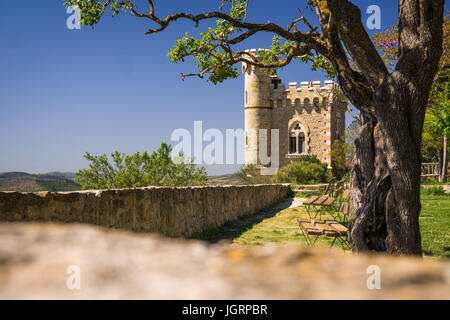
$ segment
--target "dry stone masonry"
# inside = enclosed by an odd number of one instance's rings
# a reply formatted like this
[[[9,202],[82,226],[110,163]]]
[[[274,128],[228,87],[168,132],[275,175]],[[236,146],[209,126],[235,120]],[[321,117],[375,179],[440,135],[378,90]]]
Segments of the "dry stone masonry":
[[[74,223],[84,223],[114,228],[125,229],[140,232],[157,232],[168,237],[186,237],[209,228],[213,228],[221,226],[228,221],[234,220],[239,217],[253,214],[276,203],[284,198],[289,190],[289,185],[275,184],[271,185],[227,186],[187,187],[150,187],[146,188],[92,191],[23,193],[15,192],[0,192],[0,221],[36,221]]]

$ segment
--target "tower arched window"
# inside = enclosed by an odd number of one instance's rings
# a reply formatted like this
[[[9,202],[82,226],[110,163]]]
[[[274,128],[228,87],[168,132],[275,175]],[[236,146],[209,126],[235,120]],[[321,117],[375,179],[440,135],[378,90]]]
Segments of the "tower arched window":
[[[300,99],[296,98],[298,99],[295,99],[295,106],[297,107],[301,105],[301,103]]]
[[[304,104],[305,106],[309,106],[310,105],[310,101],[309,98],[305,98],[304,100]]]
[[[298,136],[298,153],[305,153],[305,135],[302,131]]]
[[[297,152],[297,136],[293,133],[290,134],[289,143],[289,153],[292,154],[296,154]]]
[[[291,127],[289,134],[289,154],[302,154],[306,152],[306,138],[305,133],[302,126],[301,126],[299,122],[295,122]]]

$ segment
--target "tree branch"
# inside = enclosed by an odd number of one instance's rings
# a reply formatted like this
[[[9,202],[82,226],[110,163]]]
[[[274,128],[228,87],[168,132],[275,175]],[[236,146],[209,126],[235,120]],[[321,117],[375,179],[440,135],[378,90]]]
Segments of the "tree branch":
[[[349,53],[370,84],[375,87],[380,85],[384,79],[389,73],[383,61],[377,51],[365,29],[361,20],[361,13],[359,8],[347,0],[315,0],[321,11],[327,12],[334,18],[334,23],[338,25],[338,33]]]

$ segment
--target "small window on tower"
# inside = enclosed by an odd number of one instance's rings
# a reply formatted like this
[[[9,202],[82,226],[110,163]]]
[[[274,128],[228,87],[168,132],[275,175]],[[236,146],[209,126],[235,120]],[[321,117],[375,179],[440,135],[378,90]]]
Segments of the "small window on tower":
[[[277,78],[273,79],[271,80],[273,81],[271,81],[274,87],[273,87],[274,89],[278,89],[278,84],[282,83],[281,82],[281,80]]]
[[[299,148],[298,146],[299,152],[300,153],[305,153],[305,136],[303,132],[299,134],[298,138],[298,142]]]
[[[289,153],[291,154],[295,154],[297,151],[297,137],[295,136],[290,136]]]
[[[248,93],[249,92],[245,91],[245,104],[248,105]]]

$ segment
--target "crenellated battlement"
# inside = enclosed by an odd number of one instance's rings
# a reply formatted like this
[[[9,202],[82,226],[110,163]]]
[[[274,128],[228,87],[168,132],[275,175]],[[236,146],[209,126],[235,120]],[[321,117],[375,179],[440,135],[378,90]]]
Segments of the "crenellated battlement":
[[[287,88],[277,76],[272,76],[270,98],[271,102],[270,103],[273,108],[282,107],[295,106],[297,107],[328,106],[336,94],[339,93],[339,86],[333,81],[327,80],[323,83],[320,81],[300,82],[300,87],[297,82],[289,82]]]

